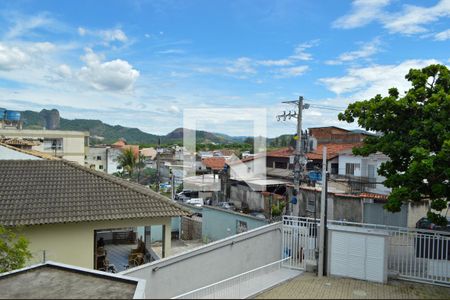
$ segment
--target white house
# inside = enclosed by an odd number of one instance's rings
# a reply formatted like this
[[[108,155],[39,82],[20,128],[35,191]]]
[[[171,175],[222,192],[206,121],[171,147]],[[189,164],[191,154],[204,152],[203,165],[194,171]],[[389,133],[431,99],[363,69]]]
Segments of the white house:
[[[382,163],[390,160],[387,156],[381,153],[372,154],[367,157],[353,155],[351,149],[350,149],[339,152],[338,163],[339,168],[338,173],[339,175],[357,178],[358,177],[367,179],[369,183],[366,188],[367,192],[383,194],[387,195],[392,190],[379,183],[384,183],[385,177],[378,175],[378,171]]]

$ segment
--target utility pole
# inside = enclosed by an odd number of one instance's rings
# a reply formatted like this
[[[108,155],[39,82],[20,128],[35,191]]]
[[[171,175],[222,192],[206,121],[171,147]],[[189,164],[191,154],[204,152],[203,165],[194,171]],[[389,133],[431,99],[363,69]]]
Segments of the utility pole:
[[[320,216],[320,224],[319,245],[319,249],[318,272],[318,277],[322,277],[324,273],[324,269],[325,247],[325,241],[326,235],[325,237],[326,227],[326,215],[327,187],[326,183],[327,181],[326,160],[327,148],[325,145],[323,148],[322,177],[322,189],[321,198],[320,211],[321,209]]]
[[[304,104],[303,100],[304,100],[303,96],[299,96],[299,100],[287,101],[281,102],[288,104],[297,104],[297,111],[287,113],[284,111],[282,115],[277,115],[277,119],[279,122],[282,118],[284,122],[286,119],[297,118],[297,136],[296,145],[294,153],[294,196],[298,197],[299,195],[300,183],[304,165],[306,161],[302,145],[302,111],[309,108],[309,104]],[[291,203],[289,202],[287,206],[287,214],[292,215]]]
[[[160,148],[160,138],[158,138],[158,145],[156,151],[157,149],[156,159],[157,157],[157,182],[156,191],[159,192],[160,182],[160,153],[162,153],[161,149]]]

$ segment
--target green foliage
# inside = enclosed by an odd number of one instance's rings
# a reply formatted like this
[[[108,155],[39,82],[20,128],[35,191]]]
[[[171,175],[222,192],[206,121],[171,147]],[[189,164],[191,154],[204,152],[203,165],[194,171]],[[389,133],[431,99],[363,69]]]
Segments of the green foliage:
[[[386,177],[385,186],[392,188],[392,192],[385,207],[392,212],[400,211],[402,203],[409,201],[420,201],[424,199],[430,199],[432,208],[439,211],[445,209],[448,205],[450,190],[449,180],[450,172],[450,82],[449,69],[443,65],[431,65],[422,69],[411,69],[405,78],[413,85],[402,98],[396,88],[390,88],[387,98],[377,95],[369,100],[360,101],[350,104],[344,113],[339,113],[339,119],[351,123],[357,120],[358,124],[367,130],[379,132],[381,135],[366,138],[364,145],[358,149],[354,149],[354,154],[366,156],[379,151],[387,155],[391,160],[383,164],[377,173]],[[445,218],[430,211],[427,215],[431,221],[440,225],[446,224]]]
[[[176,193],[179,193],[183,191],[183,183],[182,183],[179,185],[178,186],[176,189]]]
[[[277,204],[273,204],[272,207],[272,213],[271,211],[272,216],[280,216],[283,212],[286,205],[287,204],[283,201],[281,201]]]
[[[31,253],[28,249],[29,242],[22,236],[18,235],[14,230],[4,227],[0,225],[0,273],[8,272],[17,269],[24,267],[27,260],[31,258]]]
[[[138,165],[138,161],[132,149],[131,148],[127,148],[117,157],[117,161],[118,163],[123,169],[127,174],[130,178],[132,175],[134,170],[137,166]]]

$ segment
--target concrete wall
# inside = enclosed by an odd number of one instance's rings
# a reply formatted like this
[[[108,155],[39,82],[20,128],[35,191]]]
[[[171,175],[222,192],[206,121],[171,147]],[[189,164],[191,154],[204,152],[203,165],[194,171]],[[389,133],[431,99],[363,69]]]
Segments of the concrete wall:
[[[184,253],[124,271],[120,274],[146,280],[146,288],[145,295],[149,298],[170,298],[208,285],[281,259],[281,223],[274,223],[242,234],[218,241]]]
[[[264,202],[264,196],[260,193],[253,191],[250,187],[240,184],[230,186],[230,201],[234,203],[236,207],[241,208],[243,203],[247,204],[250,210],[261,211],[265,209]]]
[[[170,218],[142,218],[137,219],[106,221],[57,224],[27,226],[22,228],[22,233],[30,242],[30,251],[36,256],[32,261],[38,261],[42,256],[42,251],[46,250],[47,259],[54,261],[81,267],[90,268],[94,268],[94,231],[104,229],[114,229],[128,227],[132,227],[161,224],[166,225],[169,232],[166,242],[170,253]]]
[[[204,238],[208,241],[215,241],[234,235],[238,233],[238,221],[247,223],[247,230],[249,230],[266,225],[268,221],[247,215],[223,209],[213,207],[203,206],[202,215],[202,233]]]
[[[182,217],[181,220],[181,226],[182,230],[181,239],[186,240],[197,240],[202,239],[202,221],[193,219],[188,217]]]

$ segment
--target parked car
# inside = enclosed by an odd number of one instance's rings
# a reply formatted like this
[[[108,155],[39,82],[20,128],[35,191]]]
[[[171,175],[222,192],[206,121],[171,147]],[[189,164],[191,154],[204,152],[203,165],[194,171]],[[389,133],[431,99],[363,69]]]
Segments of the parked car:
[[[203,198],[192,198],[188,200],[185,203],[197,206],[202,206],[204,205],[204,201]]]
[[[425,217],[423,217],[416,222],[416,228],[419,229],[425,229],[443,231],[450,231],[450,217],[447,217],[448,224],[446,225],[448,226],[440,226],[433,223],[427,218]]]
[[[236,209],[236,207],[235,207],[233,202],[219,202],[218,207],[225,209],[231,210],[235,211]]]
[[[190,199],[193,198],[198,198],[198,192],[196,191],[189,190],[185,190],[181,192],[176,194],[174,199],[180,201],[185,202]]]

